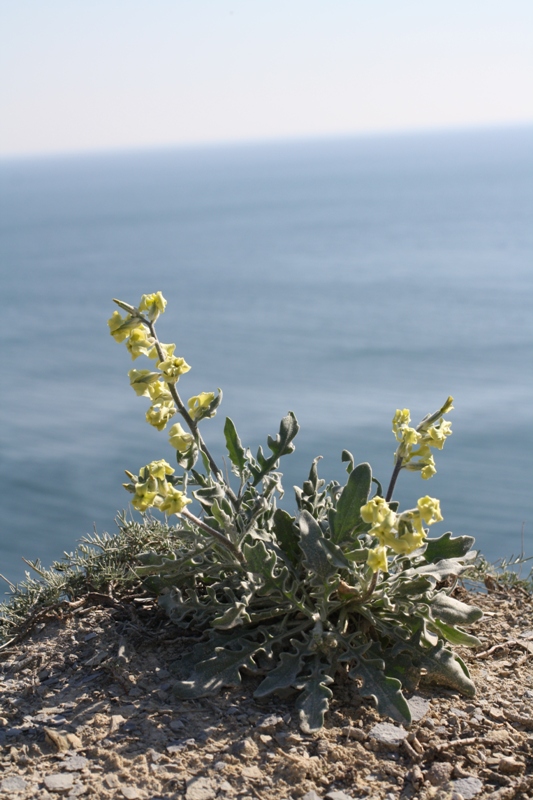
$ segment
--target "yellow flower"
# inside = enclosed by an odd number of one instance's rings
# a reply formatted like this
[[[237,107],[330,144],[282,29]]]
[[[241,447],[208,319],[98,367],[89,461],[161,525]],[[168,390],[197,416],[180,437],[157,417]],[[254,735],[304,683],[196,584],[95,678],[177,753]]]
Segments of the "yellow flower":
[[[121,315],[118,311],[114,311],[112,316],[108,321],[108,325],[110,329],[110,335],[119,343],[125,340],[130,335],[130,331],[139,325],[139,321],[129,315],[124,318]]]
[[[451,422],[443,420],[441,420],[439,424],[430,427],[424,437],[430,447],[434,447],[442,451],[442,449],[447,436],[451,435]]]
[[[176,412],[176,409],[173,403],[158,403],[151,406],[148,410],[145,415],[147,422],[161,431],[165,428],[167,423]]]
[[[157,481],[153,478],[149,478],[148,480],[135,483],[135,494],[131,502],[134,508],[139,511],[143,512],[154,505],[158,494],[158,486]]]
[[[166,480],[166,475],[172,475],[175,471],[166,460],[162,459],[161,460],[153,461],[148,464],[144,469],[148,472],[149,475],[159,480]]]
[[[406,426],[400,430],[401,436],[401,440],[406,446],[411,447],[417,444],[422,436],[413,428],[408,426]]]
[[[421,470],[421,476],[424,480],[428,480],[436,474],[436,470],[433,457],[431,455],[430,460]]]
[[[153,345],[154,341],[152,337],[148,337],[144,325],[140,325],[132,329],[128,341],[126,342],[126,346],[134,361],[140,355],[148,355]]]
[[[374,525],[383,523],[390,513],[390,507],[384,498],[376,496],[373,498],[360,508],[360,515],[364,522],[373,524]]]
[[[169,383],[175,383],[181,375],[187,373],[191,368],[182,357],[173,357],[173,356],[161,362],[157,366],[161,371],[166,382]]]
[[[159,504],[159,509],[168,515],[175,514],[180,514],[186,506],[192,502],[189,498],[186,497],[184,493],[178,490],[173,487],[169,487],[167,494],[163,502]]]
[[[164,360],[171,358],[173,356],[176,346],[175,344],[169,344],[159,343],[159,346],[162,351],[164,356]],[[159,354],[155,346],[148,352],[148,357],[155,360],[160,361]]]
[[[160,291],[155,293],[142,295],[139,307],[139,311],[146,311],[148,316],[151,321],[155,321],[159,316],[159,314],[164,312],[167,304],[167,302]]]
[[[172,401],[172,395],[168,388],[167,384],[159,380],[157,380],[149,384],[147,388],[149,396],[153,403],[167,403]]]
[[[208,411],[209,407],[215,398],[214,392],[203,392],[196,396],[191,397],[188,401],[188,410],[191,417],[194,421],[201,419]]]
[[[440,508],[440,500],[426,496],[417,500],[417,508],[424,523],[430,525],[443,520]]]
[[[401,434],[399,437],[399,432],[401,428],[405,427],[410,421],[410,413],[409,409],[397,409],[393,418],[392,425],[392,429],[398,441],[402,440]]]
[[[368,551],[367,563],[374,573],[380,570],[387,572],[388,570],[386,546],[380,545]]]
[[[391,537],[387,542],[388,546],[397,554],[409,554],[420,547],[421,547],[425,539],[425,534],[418,531],[407,531],[402,535]]]
[[[180,423],[176,423],[169,429],[169,439],[171,446],[175,448],[178,452],[183,453],[187,451],[190,448],[194,441],[194,437],[191,433],[187,433],[182,427]]]
[[[133,369],[128,372],[128,376],[130,380],[130,384],[138,396],[150,396],[149,391],[149,386],[159,379],[159,373],[151,372],[148,370],[139,370]]]

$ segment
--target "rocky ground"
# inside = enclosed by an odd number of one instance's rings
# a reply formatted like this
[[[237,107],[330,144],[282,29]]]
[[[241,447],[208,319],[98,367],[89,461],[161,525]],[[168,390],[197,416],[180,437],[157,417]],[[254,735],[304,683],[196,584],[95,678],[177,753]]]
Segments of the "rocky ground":
[[[186,703],[172,698],[172,669],[192,641],[178,634],[148,599],[97,606],[81,602],[61,618],[42,619],[27,637],[0,651],[0,798],[104,798],[198,800],[252,800],[377,798],[384,800],[411,798],[502,800],[533,797],[533,598],[521,589],[504,593],[497,590],[477,597],[474,602],[485,610],[484,618],[469,629],[483,641],[480,649],[461,652],[479,689],[475,699],[465,699],[451,691],[423,686],[411,701],[415,719],[408,730],[379,717],[369,702],[360,700],[351,686],[339,687],[323,731],[305,737],[300,731],[289,700],[260,705],[252,699],[255,678],[246,678],[242,686],[215,698]]]

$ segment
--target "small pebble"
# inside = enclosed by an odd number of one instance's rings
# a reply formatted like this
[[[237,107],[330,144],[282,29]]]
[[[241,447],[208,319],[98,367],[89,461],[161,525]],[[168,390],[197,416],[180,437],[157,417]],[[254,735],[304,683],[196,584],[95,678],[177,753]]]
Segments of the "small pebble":
[[[213,800],[216,798],[217,788],[213,780],[203,777],[196,777],[188,780],[185,796],[186,800]]]
[[[47,790],[51,792],[62,793],[66,793],[72,789],[74,782],[74,776],[71,774],[59,773],[45,776],[44,783]]]
[[[81,756],[72,756],[67,758],[62,762],[61,766],[68,771],[79,771],[90,765],[90,761],[86,758]]]
[[[4,778],[0,784],[0,791],[5,792],[8,794],[12,792],[24,792],[27,786],[27,782],[23,779],[17,776],[11,776],[11,777]]]
[[[453,781],[453,787],[454,791],[460,793],[465,800],[470,800],[482,791],[483,785],[479,779],[474,777],[470,777],[466,778],[463,778]]]
[[[434,786],[439,786],[444,784],[449,781],[453,770],[453,765],[448,762],[434,762],[426,774],[428,781]]]
[[[419,695],[413,695],[408,701],[409,708],[411,712],[411,716],[413,721],[420,721],[427,713],[429,709],[430,705],[429,701]]]
[[[121,786],[120,790],[123,796],[127,800],[140,800],[143,796],[136,787],[128,786]]]
[[[524,771],[525,765],[521,762],[511,757],[504,756],[500,760],[498,765],[498,769],[501,773],[509,775],[518,774]]]
[[[396,726],[390,723],[378,723],[370,729],[369,735],[378,742],[386,747],[393,749],[398,747],[402,740],[406,738],[408,734],[406,730],[401,726]]]

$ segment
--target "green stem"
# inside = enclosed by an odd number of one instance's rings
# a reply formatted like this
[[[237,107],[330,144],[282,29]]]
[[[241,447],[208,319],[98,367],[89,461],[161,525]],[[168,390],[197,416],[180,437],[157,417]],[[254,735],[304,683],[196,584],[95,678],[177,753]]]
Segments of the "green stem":
[[[218,541],[223,546],[228,550],[242,563],[244,563],[244,557],[241,551],[223,534],[210,526],[195,516],[185,508],[179,513],[184,517],[206,532]]]
[[[178,410],[196,439],[200,448],[206,456],[213,471],[217,477],[226,487],[226,491],[234,506],[237,499],[231,487],[226,483],[222,472],[216,463],[200,433],[196,421],[191,417],[176,388],[175,383],[166,382]],[[155,326],[153,322],[141,316],[140,318],[148,328],[154,340],[154,345],[158,354],[160,363],[165,360],[165,355],[162,349],[155,330]]]

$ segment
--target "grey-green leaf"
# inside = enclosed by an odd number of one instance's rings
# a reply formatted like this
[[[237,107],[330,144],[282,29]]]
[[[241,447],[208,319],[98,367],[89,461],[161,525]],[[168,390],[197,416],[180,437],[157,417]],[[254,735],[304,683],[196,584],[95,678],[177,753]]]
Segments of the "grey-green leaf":
[[[446,648],[442,639],[434,648],[417,659],[420,667],[425,670],[425,680],[450,687],[459,691],[466,696],[471,697],[475,696],[475,687],[469,676],[466,666],[454,653]],[[412,657],[420,656],[420,648],[416,648],[416,656],[414,652]]]
[[[333,694],[329,687],[333,680],[326,672],[318,656],[315,656],[312,672],[295,704],[299,714],[301,730],[305,733],[311,733],[322,729],[325,714],[329,707],[329,701]]]
[[[349,474],[353,471],[354,467],[354,458],[351,452],[346,449],[342,451],[341,458],[341,462],[348,462],[346,469],[347,473]]]
[[[467,565],[463,565],[456,559],[443,559],[433,563],[427,564],[420,567],[407,570],[403,573],[406,578],[412,575],[421,575],[430,576],[439,581],[441,581],[450,576],[455,576],[460,574],[467,569]]]
[[[339,543],[346,539],[362,522],[359,509],[368,501],[372,479],[371,466],[367,463],[362,463],[353,469],[338,501],[332,536],[334,542]]]
[[[254,697],[258,698],[262,698],[274,693],[289,689],[292,687],[297,688],[301,685],[301,680],[298,680],[298,676],[302,669],[304,652],[308,643],[301,643],[291,639],[291,645],[295,648],[295,652],[281,652],[278,666],[271,670],[254,692]]]
[[[359,656],[355,664],[349,673],[350,677],[362,679],[363,685],[360,691],[363,697],[372,697],[375,701],[379,712],[401,722],[411,723],[411,714],[409,706],[401,691],[402,683],[395,678],[386,676],[383,670],[384,664],[380,659],[365,659]]]
[[[178,681],[174,686],[174,692],[180,699],[197,698],[216,694],[224,686],[238,686],[241,682],[240,670],[245,667],[255,671],[256,666],[252,658],[264,648],[263,644],[246,639],[242,636],[239,649],[231,649],[219,646],[215,649],[213,657],[197,663],[195,668],[188,681]]]
[[[292,564],[296,565],[301,556],[301,552],[299,544],[299,537],[294,526],[295,519],[289,513],[282,509],[277,509],[274,514],[273,520],[274,524],[274,531],[278,542],[282,550]]]
[[[245,451],[232,420],[228,416],[225,421],[224,432],[226,441],[226,445],[230,460],[237,470],[240,475],[243,471],[246,463]]]
[[[310,581],[315,584],[322,585],[327,584],[336,571],[335,567],[331,563],[325,551],[321,545],[324,535],[319,525],[309,512],[303,511],[298,517],[300,532],[300,546],[304,556],[303,560],[310,574]]]
[[[453,537],[451,532],[446,532],[439,538],[426,540],[427,546],[424,555],[427,562],[433,563],[443,559],[460,558],[468,553],[475,541],[474,537],[466,536]]]
[[[471,647],[479,646],[481,643],[478,638],[459,629],[438,620],[434,620],[432,624],[446,640],[455,645]]]
[[[448,624],[471,624],[479,619],[484,615],[480,608],[466,604],[442,592],[438,592],[434,597],[430,606],[432,616],[439,619]]]

